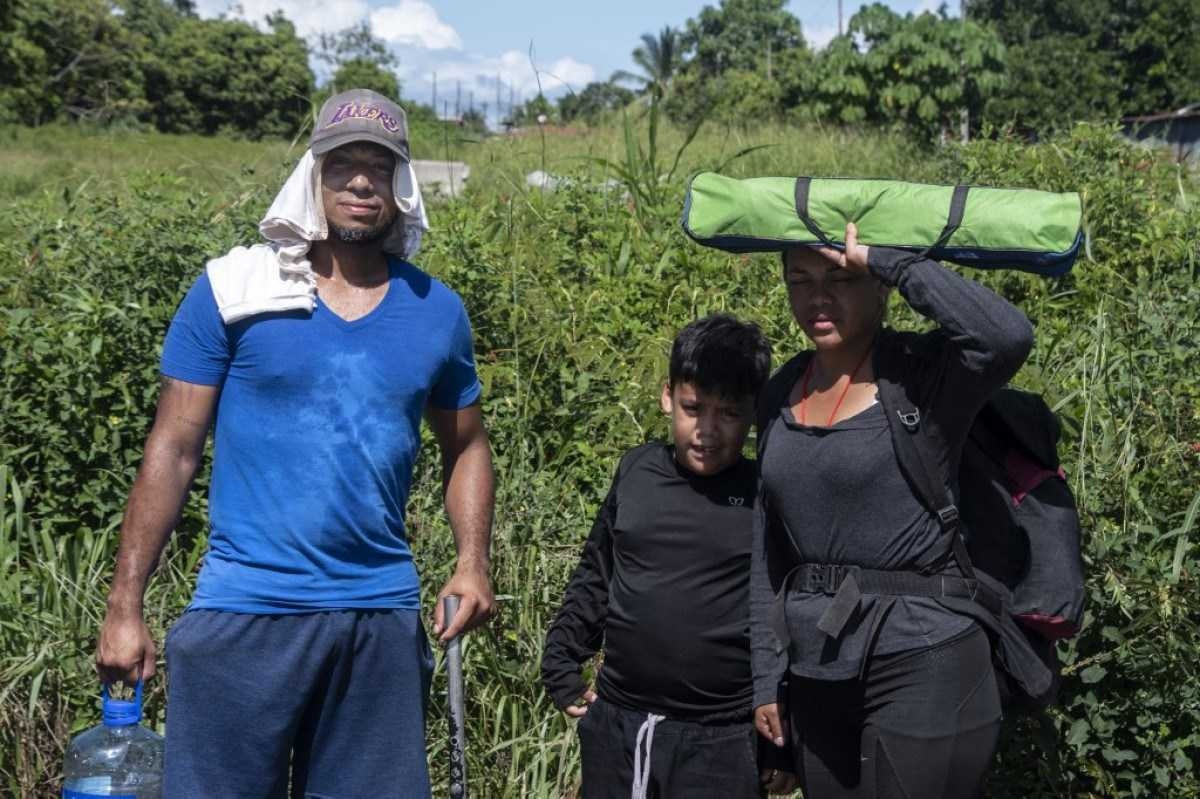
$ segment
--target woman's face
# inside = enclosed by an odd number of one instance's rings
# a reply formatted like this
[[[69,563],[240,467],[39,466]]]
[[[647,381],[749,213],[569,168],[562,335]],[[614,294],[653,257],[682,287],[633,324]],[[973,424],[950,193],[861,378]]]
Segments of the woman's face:
[[[887,297],[887,288],[875,277],[840,268],[819,253],[807,247],[796,247],[786,252],[784,275],[793,316],[808,337],[818,349],[832,349],[873,337],[882,320]]]

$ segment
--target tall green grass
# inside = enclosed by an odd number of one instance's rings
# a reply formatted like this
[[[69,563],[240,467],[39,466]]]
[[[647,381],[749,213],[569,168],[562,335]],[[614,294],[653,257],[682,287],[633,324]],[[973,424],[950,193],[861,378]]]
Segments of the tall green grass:
[[[599,189],[605,179],[660,181],[687,134],[664,128],[657,141],[657,167],[633,166],[624,130],[539,131],[460,146],[473,171],[466,198],[432,208],[434,230],[417,262],[461,293],[471,314],[499,480],[493,572],[502,615],[465,643],[472,789],[482,797],[573,797],[579,774],[573,725],[553,709],[537,681],[543,636],[620,452],[667,430],[655,403],[672,334],[695,315],[723,309],[761,322],[781,359],[804,345],[789,317],[774,258],[725,256],[693,245],[677,229],[683,177],[756,145],[770,144],[728,164],[729,174],[850,174],[1082,190],[1091,231],[1090,254],[1069,277],[1050,282],[1014,273],[974,274],[1020,304],[1036,323],[1038,344],[1017,382],[1045,393],[1065,422],[1064,464],[1084,510],[1090,605],[1085,633],[1063,648],[1067,676],[1062,703],[1044,718],[1011,718],[989,789],[991,796],[1200,796],[1200,697],[1195,664],[1200,643],[1197,562],[1200,453],[1200,320],[1200,189],[1192,177],[1100,128],[1084,128],[1037,148],[1002,139],[927,153],[889,135],[775,126],[757,130],[705,129],[684,152],[675,175],[653,194]],[[296,152],[286,145],[150,137],[144,153],[64,128],[60,157],[37,160],[35,134],[19,131],[0,155],[21,174],[64,172],[44,183],[0,180],[0,366],[0,794],[55,796],[62,747],[71,734],[97,721],[91,657],[124,501],[154,407],[158,346],[174,308],[206,258],[248,239]],[[204,544],[204,473],[152,585],[147,614],[158,639],[185,605]],[[421,459],[408,518],[428,607],[453,565],[453,545],[440,504],[436,457]],[[436,677],[428,747],[437,791],[446,790],[444,678]],[[537,168],[575,181],[557,192],[527,189],[523,176]],[[148,692],[149,719],[164,724],[162,678]],[[891,317],[902,327],[922,324],[899,303]],[[212,156],[213,180],[193,170]]]

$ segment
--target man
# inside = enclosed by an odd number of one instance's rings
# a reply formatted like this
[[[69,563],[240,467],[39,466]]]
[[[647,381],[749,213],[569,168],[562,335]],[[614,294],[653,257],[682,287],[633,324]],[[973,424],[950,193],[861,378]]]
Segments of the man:
[[[350,797],[430,795],[424,744],[424,714],[432,662],[419,614],[418,580],[405,534],[404,514],[423,413],[441,449],[445,503],[458,553],[456,571],[440,592],[433,630],[444,641],[485,621],[495,605],[488,575],[493,482],[490,448],[482,420],[468,319],[457,295],[394,253],[397,241],[414,241],[403,226],[422,221],[396,189],[411,174],[404,111],[376,93],[358,90],[335,95],[323,106],[302,164],[272,207],[295,219],[324,217],[296,272],[311,291],[289,306],[251,277],[265,256],[277,281],[286,248],[234,249],[220,271],[211,264],[185,297],[167,335],[162,358],[163,383],[156,416],[126,509],[117,562],[95,659],[102,679],[130,681],[154,675],[156,650],[141,611],[145,587],[184,502],[215,415],[209,546],[191,605],[167,636],[168,695],[165,795],[173,797],[259,797],[292,796]],[[441,596],[463,597],[454,619],[441,619]],[[239,312],[232,323],[222,297],[237,294]],[[284,196],[294,184],[306,187],[301,198]]]

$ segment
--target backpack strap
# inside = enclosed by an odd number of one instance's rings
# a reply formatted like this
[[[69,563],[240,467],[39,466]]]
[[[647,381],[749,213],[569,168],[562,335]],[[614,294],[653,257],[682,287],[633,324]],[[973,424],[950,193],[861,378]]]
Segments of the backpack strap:
[[[967,579],[975,580],[975,573],[960,530],[959,510],[948,488],[948,482],[936,467],[937,455],[933,450],[935,443],[926,430],[920,407],[912,400],[896,377],[900,364],[892,347],[881,346],[875,358],[876,380],[880,400],[885,412],[899,465],[922,504],[937,518],[942,532],[951,537],[951,550],[960,570]]]
[[[803,351],[783,364],[768,381],[761,392],[757,402],[756,421],[756,457],[761,465],[771,427],[780,415],[780,410],[792,388],[803,371],[813,354],[811,351]]]

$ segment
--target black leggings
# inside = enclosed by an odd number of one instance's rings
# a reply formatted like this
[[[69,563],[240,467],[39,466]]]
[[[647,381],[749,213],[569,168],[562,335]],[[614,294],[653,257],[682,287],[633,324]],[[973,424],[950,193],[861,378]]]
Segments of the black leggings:
[[[823,681],[791,676],[788,716],[797,742],[797,766],[806,799],[958,799],[978,796],[996,745],[1002,710],[987,636],[980,628],[975,627],[935,647],[872,657],[864,680]]]

